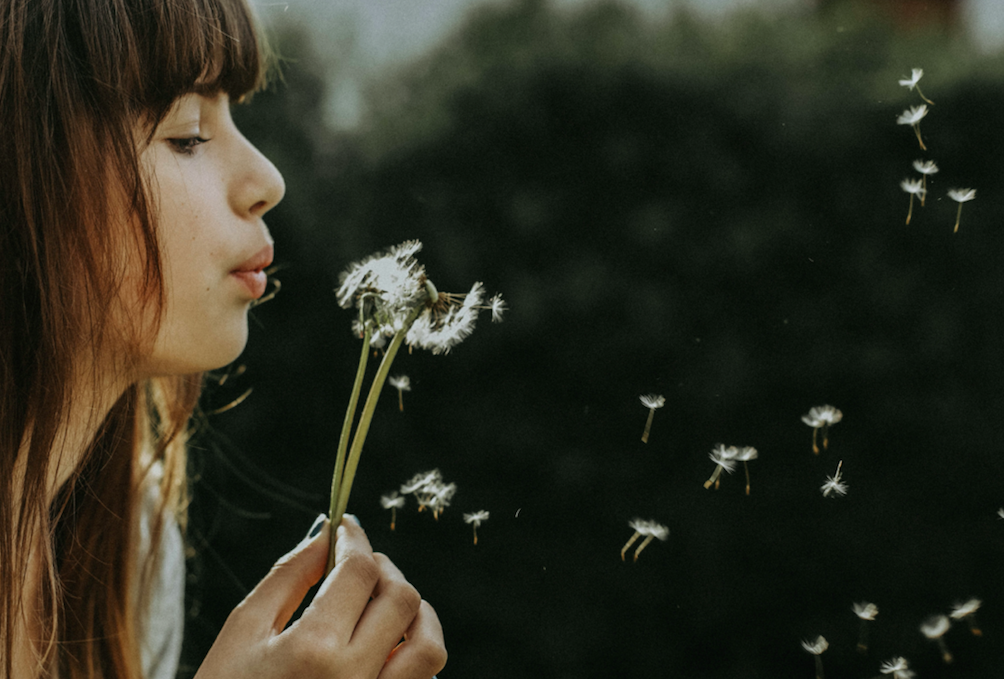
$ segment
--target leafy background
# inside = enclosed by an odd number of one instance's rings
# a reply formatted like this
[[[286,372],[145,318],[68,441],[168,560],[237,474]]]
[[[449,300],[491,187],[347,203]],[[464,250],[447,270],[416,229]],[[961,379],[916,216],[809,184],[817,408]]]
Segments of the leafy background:
[[[440,290],[465,291],[475,279],[504,294],[512,310],[503,324],[482,326],[449,356],[402,352],[393,370],[413,379],[402,414],[390,388],[380,404],[350,504],[376,548],[388,554],[439,612],[452,657],[440,677],[812,677],[814,664],[798,642],[822,633],[832,644],[822,658],[829,677],[875,677],[882,660],[905,655],[921,677],[994,677],[1004,646],[1002,438],[1004,357],[1001,112],[1004,102],[1002,59],[979,54],[949,25],[906,31],[855,4],[784,17],[741,14],[712,25],[680,12],[657,24],[609,1],[568,13],[539,0],[482,9],[432,52],[368,83],[369,113],[362,127],[340,132],[326,120],[323,48],[292,22],[274,27],[279,50],[286,58],[284,82],[235,111],[242,129],[285,174],[288,196],[268,217],[277,245],[281,295],[254,311],[245,372],[206,390],[207,414],[253,387],[243,405],[206,418],[194,447],[187,674],[195,668],[230,610],[326,507],[333,453],[359,349],[332,294],[339,272],[353,260],[409,238],[424,241],[423,261]],[[392,534],[378,498],[418,472],[433,468],[460,487],[453,504],[438,522],[409,506]],[[926,617],[972,596],[983,598],[980,639],[958,624],[945,637],[957,660],[948,666],[917,628]],[[713,469],[707,454],[717,442],[757,447],[749,498],[739,471],[714,492],[701,486]],[[894,118],[920,98],[895,83],[917,65],[924,68],[923,91],[937,103],[921,124],[928,154]],[[635,565],[618,557],[634,516],[668,524],[670,540],[649,546]],[[898,186],[918,157],[938,162],[927,203],[905,226],[908,197]],[[815,457],[801,414],[826,402],[843,409],[845,420],[832,429],[829,449]],[[850,605],[863,599],[879,605],[867,655],[855,652],[859,626]],[[665,394],[648,445],[641,443],[644,392]],[[818,487],[842,459],[849,495],[823,499]],[[955,204],[945,194],[955,185],[978,188],[954,235]],[[476,548],[461,513],[490,509]]]

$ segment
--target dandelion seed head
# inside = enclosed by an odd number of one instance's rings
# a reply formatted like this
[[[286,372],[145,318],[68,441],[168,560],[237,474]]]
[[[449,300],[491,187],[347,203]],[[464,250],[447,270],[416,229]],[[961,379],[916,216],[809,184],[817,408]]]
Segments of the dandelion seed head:
[[[502,322],[504,314],[508,310],[508,306],[500,294],[496,294],[489,299],[489,307],[491,311],[492,318],[492,322]]]
[[[708,456],[712,461],[726,472],[731,473],[736,469],[736,456],[739,451],[735,446],[726,447],[722,444],[717,444]]]
[[[670,532],[668,527],[653,520],[643,520],[639,518],[635,518],[628,522],[630,527],[640,535],[646,537],[651,536],[661,541],[668,539]]]
[[[411,386],[410,377],[407,375],[400,375],[396,376],[392,376],[388,378],[388,383],[392,387],[402,391],[411,391]]]
[[[639,396],[641,402],[646,408],[655,409],[662,408],[665,404],[665,399],[663,395],[649,394]]]
[[[853,603],[853,612],[861,619],[870,621],[875,619],[879,611],[878,607],[873,603],[867,602]]]
[[[486,510],[480,510],[473,513],[463,513],[463,521],[468,524],[472,524],[476,527],[480,526],[481,522],[488,520],[490,515],[490,512]]]
[[[380,501],[382,507],[386,509],[397,508],[401,508],[405,506],[406,500],[405,496],[400,496],[397,491],[392,492],[392,493],[381,496]]]
[[[920,630],[924,636],[930,639],[936,639],[941,637],[947,632],[951,625],[949,618],[944,615],[936,615],[929,618],[921,625]]]
[[[440,470],[434,469],[430,471],[418,473],[407,482],[400,487],[400,492],[405,495],[412,494],[421,489],[431,484],[442,482],[442,476]]]
[[[340,284],[336,292],[337,301],[342,308],[358,307],[363,323],[372,323],[375,328],[393,327],[396,320],[399,324],[414,309],[425,302],[428,297],[425,284],[425,269],[413,257],[423,247],[419,241],[412,240],[390,248],[384,252],[371,256],[349,266],[340,276]]]
[[[959,620],[971,615],[975,614],[982,604],[981,600],[977,598],[973,598],[963,603],[956,603],[953,607],[950,616],[952,619]]]
[[[960,203],[969,201],[975,199],[976,190],[969,188],[957,188],[948,190],[948,196],[953,200]]]
[[[842,420],[842,412],[838,409],[830,405],[824,405],[822,406],[812,407],[808,413],[801,418],[804,423],[812,427],[818,427],[836,424]]]
[[[917,106],[912,106],[901,114],[896,120],[897,124],[914,125],[926,116],[928,112],[928,108],[926,104],[921,104]]]
[[[801,644],[804,650],[814,655],[820,655],[828,649],[829,643],[821,634],[814,641],[802,640]]]
[[[904,179],[900,184],[902,190],[910,194],[914,194],[922,197],[926,192],[923,186],[922,180]]]
[[[901,79],[898,82],[899,85],[907,87],[912,91],[923,75],[923,70],[919,68],[913,68],[909,78]]]
[[[841,469],[842,465],[842,461],[840,461],[834,475],[826,477],[826,480],[820,489],[824,497],[837,496],[843,496],[847,493],[849,486],[841,481],[842,473]]]
[[[916,676],[914,672],[909,669],[909,665],[907,659],[901,657],[895,657],[888,661],[882,663],[879,670],[883,674],[892,674],[894,679],[911,679]]]
[[[915,160],[913,162],[913,166],[916,171],[926,175],[937,173],[939,169],[934,161],[930,161]]]

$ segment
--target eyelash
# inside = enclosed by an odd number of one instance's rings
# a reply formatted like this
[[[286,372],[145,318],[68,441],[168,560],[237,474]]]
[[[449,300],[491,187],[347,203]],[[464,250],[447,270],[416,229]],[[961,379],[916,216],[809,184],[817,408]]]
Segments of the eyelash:
[[[169,143],[173,146],[176,152],[185,155],[194,155],[196,147],[210,140],[197,136],[194,137],[169,139]]]

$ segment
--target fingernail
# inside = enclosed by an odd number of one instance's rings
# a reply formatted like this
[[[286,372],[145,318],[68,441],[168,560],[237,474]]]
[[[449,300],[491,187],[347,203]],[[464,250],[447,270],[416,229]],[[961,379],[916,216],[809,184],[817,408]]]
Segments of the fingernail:
[[[315,537],[322,529],[324,525],[327,518],[325,514],[320,514],[315,521],[310,529],[308,533],[308,539]]]
[[[362,527],[360,521],[356,515],[352,514],[346,513],[342,516],[349,518],[354,521],[357,525],[357,526]]]

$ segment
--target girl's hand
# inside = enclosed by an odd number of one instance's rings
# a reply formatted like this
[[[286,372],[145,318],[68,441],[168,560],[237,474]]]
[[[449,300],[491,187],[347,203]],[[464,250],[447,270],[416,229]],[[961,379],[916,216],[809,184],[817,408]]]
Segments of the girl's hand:
[[[307,538],[279,561],[243,602],[232,612],[196,675],[196,679],[256,678],[337,679],[428,679],[444,667],[447,658],[441,625],[435,612],[385,555],[373,552],[364,531],[351,519],[343,518],[337,529],[336,564],[300,618],[286,629],[286,625],[311,586],[321,579],[326,563],[331,528],[327,520],[315,536]]]

